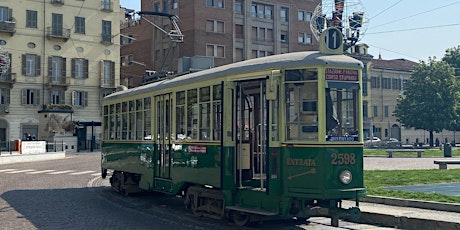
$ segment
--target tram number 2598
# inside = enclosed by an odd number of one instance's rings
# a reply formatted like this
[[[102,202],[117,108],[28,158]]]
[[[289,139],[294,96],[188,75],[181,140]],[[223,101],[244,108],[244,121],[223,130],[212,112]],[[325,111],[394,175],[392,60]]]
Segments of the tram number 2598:
[[[356,163],[355,154],[353,153],[337,153],[339,154],[334,153],[333,155],[332,153],[332,159],[331,164],[334,165],[352,165]]]

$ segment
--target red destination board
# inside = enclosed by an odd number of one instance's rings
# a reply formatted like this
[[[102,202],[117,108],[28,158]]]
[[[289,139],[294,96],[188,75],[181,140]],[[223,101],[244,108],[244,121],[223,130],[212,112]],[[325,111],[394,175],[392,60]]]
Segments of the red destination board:
[[[340,69],[338,69],[326,68],[325,73],[325,80],[344,81],[358,81],[358,70]]]

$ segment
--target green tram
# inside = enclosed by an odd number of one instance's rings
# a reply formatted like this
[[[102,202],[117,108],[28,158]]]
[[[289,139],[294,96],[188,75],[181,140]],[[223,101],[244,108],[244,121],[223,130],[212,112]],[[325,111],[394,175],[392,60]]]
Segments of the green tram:
[[[110,179],[112,187],[125,195],[141,190],[154,191],[183,197],[187,208],[197,215],[218,218],[231,218],[240,226],[250,222],[268,219],[292,218],[302,220],[314,216],[331,217],[331,225],[337,226],[341,217],[356,218],[360,217],[359,198],[365,196],[363,177],[363,142],[361,81],[363,63],[342,54],[342,45],[332,41],[323,35],[320,52],[304,52],[288,53],[249,60],[162,80],[135,88],[116,92],[103,99],[102,177],[106,178],[108,170],[113,173]],[[356,200],[356,206],[344,208],[341,202],[345,199]]]

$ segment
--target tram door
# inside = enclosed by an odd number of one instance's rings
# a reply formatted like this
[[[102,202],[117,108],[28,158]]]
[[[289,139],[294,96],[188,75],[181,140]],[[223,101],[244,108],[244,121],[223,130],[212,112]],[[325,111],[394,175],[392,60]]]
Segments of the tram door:
[[[156,136],[151,139],[156,138],[156,151],[155,157],[156,161],[155,174],[155,185],[157,188],[159,187],[165,190],[169,187],[169,180],[161,180],[164,179],[170,179],[170,170],[171,160],[170,156],[171,142],[171,104],[172,106],[171,94],[165,94],[155,97],[156,109],[155,107],[156,115],[156,131],[154,132]]]
[[[235,117],[236,121],[234,121],[236,133],[236,175],[238,187],[257,187],[263,190],[267,187],[266,180],[266,174],[267,164],[266,160],[267,132],[267,121],[268,117],[265,91],[265,79],[261,80],[254,80],[241,82],[237,82],[235,106]]]

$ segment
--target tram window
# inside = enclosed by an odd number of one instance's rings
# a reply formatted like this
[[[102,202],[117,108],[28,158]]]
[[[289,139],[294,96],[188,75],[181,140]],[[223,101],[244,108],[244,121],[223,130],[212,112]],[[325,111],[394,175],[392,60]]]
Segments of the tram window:
[[[176,93],[176,127],[177,139],[184,139],[185,137],[185,91],[181,91]]]
[[[116,105],[112,104],[109,109],[109,124],[108,122],[109,130],[109,139],[115,139],[115,116],[114,114],[115,110],[115,106]]]
[[[353,84],[349,84],[350,88],[326,88],[326,128],[328,136],[343,136],[358,135],[358,117],[357,90]],[[357,138],[353,138],[355,139],[350,140],[357,140]]]
[[[296,69],[294,70],[285,70],[285,92],[286,106],[285,110],[286,114],[286,140],[309,140],[314,141],[318,140],[318,113],[317,108],[318,94],[317,69]]]
[[[143,113],[143,106],[142,99],[137,99],[136,102],[136,140],[142,140],[143,138],[143,124],[144,122],[142,117]]]
[[[148,98],[144,98],[144,133],[143,135],[146,140],[152,139],[151,132],[151,100],[148,96]]]
[[[193,139],[197,139],[198,133],[198,114],[197,93],[197,89],[187,90],[187,138]]]
[[[200,88],[200,94],[199,99],[200,107],[200,111],[199,116],[200,114],[199,125],[200,128],[199,133],[199,139],[202,140],[210,140],[210,134],[211,136],[210,129],[211,110],[210,105],[210,87],[208,86],[209,87],[204,87]]]
[[[214,85],[213,88],[213,121],[213,127],[212,125],[213,131],[213,140],[220,140],[221,136],[221,127],[222,123],[221,119],[222,115],[221,98],[221,85]]]

